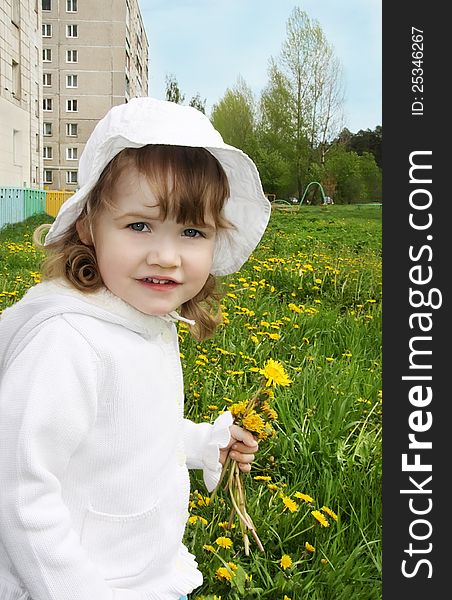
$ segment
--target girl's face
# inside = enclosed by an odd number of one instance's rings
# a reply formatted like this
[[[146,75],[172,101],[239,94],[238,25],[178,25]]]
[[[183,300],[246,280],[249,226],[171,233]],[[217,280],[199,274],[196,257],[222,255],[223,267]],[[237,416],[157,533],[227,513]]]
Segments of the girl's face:
[[[206,217],[206,225],[201,227],[190,223],[178,223],[171,218],[161,219],[158,203],[145,177],[131,166],[122,173],[114,187],[110,207],[104,207],[94,221],[92,234],[79,222],[77,228],[82,242],[94,244],[99,270],[104,283],[111,292],[142,312],[151,315],[162,315],[171,312],[196,295],[203,287],[209,275],[212,264],[216,231],[213,220]]]

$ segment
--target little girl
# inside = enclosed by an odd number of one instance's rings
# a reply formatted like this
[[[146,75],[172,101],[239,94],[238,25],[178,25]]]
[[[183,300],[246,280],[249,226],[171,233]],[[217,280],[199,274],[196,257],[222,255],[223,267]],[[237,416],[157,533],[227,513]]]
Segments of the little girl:
[[[189,499],[189,468],[202,469],[207,490],[215,489],[227,452],[248,473],[258,445],[250,433],[232,424],[232,414],[224,411],[213,424],[196,424],[183,418],[184,391],[175,322],[187,322],[198,340],[213,334],[219,320],[213,311],[217,297],[214,276],[236,272],[257,245],[268,223],[270,209],[254,163],[241,151],[225,144],[206,116],[193,108],[141,97],[111,109],[94,130],[80,159],[79,190],[64,204],[44,239],[48,255],[43,266],[44,282],[30,289],[20,301],[3,313],[0,322],[0,600],[180,600],[203,582],[194,557],[182,543]]]

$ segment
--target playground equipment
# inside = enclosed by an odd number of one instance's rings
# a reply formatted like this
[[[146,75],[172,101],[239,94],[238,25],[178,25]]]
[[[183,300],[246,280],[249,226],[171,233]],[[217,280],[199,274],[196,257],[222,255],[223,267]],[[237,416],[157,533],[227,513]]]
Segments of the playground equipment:
[[[317,181],[313,181],[308,184],[304,192],[299,205],[301,206],[307,194],[307,193],[311,186],[316,185],[319,187],[322,196],[323,204],[327,204],[326,197],[322,185],[318,182]]]

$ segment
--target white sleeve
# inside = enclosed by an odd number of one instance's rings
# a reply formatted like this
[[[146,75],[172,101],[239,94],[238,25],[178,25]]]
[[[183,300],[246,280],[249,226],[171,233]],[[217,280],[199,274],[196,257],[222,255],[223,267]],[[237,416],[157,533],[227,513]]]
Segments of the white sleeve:
[[[184,439],[185,451],[187,455],[187,467],[193,469],[203,469],[203,476],[204,482],[208,491],[212,491],[216,486],[220,477],[222,466],[219,460],[219,450],[227,446],[230,440],[230,433],[229,428],[233,421],[232,415],[228,410],[217,417],[213,424],[205,423],[200,423],[196,424],[187,419],[184,419]]]
[[[80,545],[78,533],[73,529],[69,510],[62,500],[60,479],[72,455],[89,431],[96,417],[98,383],[97,379],[98,359],[90,345],[61,316],[50,320],[43,326],[14,359],[3,375],[0,384],[0,479],[2,486],[0,497],[0,537],[19,576],[33,600],[145,600],[145,596],[135,591],[110,588]]]

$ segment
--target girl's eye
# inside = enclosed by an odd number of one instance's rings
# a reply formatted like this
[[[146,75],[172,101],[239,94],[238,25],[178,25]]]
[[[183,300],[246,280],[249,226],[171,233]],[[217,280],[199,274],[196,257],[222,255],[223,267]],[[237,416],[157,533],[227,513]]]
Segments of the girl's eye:
[[[138,223],[133,223],[127,226],[131,229],[131,230],[139,232],[145,231],[149,231],[149,228],[147,224],[142,222],[136,222]]]
[[[200,231],[196,229],[192,228],[188,228],[183,231],[184,236],[192,238],[199,237],[205,237],[203,233]]]

